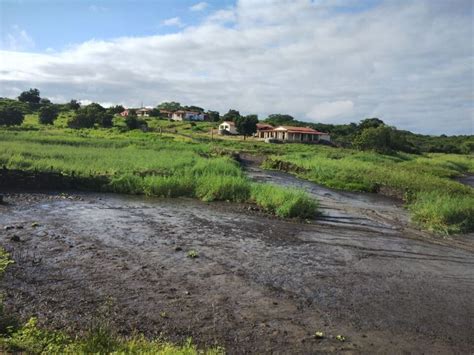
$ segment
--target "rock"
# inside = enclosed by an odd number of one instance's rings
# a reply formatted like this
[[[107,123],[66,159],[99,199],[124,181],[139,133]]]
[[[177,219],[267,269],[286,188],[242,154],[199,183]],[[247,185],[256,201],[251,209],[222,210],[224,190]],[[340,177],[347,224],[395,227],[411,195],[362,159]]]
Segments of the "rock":
[[[175,250],[177,252],[184,250],[180,247],[179,246],[175,247],[174,251]]]
[[[6,226],[5,225],[4,230],[10,230],[14,228],[14,226]]]
[[[34,221],[31,225],[31,227],[35,228],[39,226],[39,223],[35,222]]]
[[[16,242],[20,242],[20,237],[18,235],[14,235],[9,239],[12,241]]]

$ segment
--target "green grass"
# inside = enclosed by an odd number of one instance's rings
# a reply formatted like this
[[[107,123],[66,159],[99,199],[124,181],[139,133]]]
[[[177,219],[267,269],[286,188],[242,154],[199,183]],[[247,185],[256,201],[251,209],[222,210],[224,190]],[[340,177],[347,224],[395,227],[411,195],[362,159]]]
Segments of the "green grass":
[[[316,215],[318,205],[316,201],[308,197],[308,195],[299,190],[290,188],[284,189],[274,185],[266,184],[253,184],[251,191],[251,199],[264,208],[264,209],[281,217],[287,217],[314,218]]]
[[[445,234],[474,232],[474,189],[452,179],[456,176],[474,172],[474,158],[468,155],[438,154],[412,155],[408,154],[384,155],[368,152],[362,152],[346,149],[339,149],[319,146],[311,149],[302,146],[300,151],[293,147],[273,155],[263,165],[268,168],[285,170],[295,173],[305,179],[330,187],[343,190],[378,192],[401,197],[407,202],[412,217],[412,221],[426,229]]]
[[[207,201],[260,202],[250,198],[251,182],[244,174],[236,162],[228,156],[222,156],[223,152],[210,143],[197,143],[187,138],[183,139],[179,136],[164,136],[158,133],[122,132],[118,128],[108,129],[74,130],[47,126],[39,130],[5,129],[0,131],[0,166],[27,171],[52,172],[88,179],[100,176],[110,182],[102,187],[103,191],[164,197],[192,197]],[[299,215],[295,206],[285,214],[281,209],[277,215],[284,217],[299,217],[306,218],[305,206],[301,205],[303,214]],[[34,127],[34,122],[29,122],[26,127]],[[178,123],[185,126],[190,123]],[[296,196],[294,201],[301,201]]]

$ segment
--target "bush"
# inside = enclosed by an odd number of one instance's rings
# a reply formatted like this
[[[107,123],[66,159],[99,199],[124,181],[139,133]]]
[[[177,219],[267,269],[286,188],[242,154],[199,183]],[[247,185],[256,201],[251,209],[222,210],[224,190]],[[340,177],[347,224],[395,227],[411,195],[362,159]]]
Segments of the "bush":
[[[57,119],[58,115],[58,110],[56,106],[52,105],[45,105],[40,108],[38,112],[39,112],[39,122],[42,124],[53,124],[56,119]]]
[[[130,115],[125,118],[125,123],[128,129],[130,130],[139,129],[144,126],[147,126],[146,120],[140,119],[135,115]]]
[[[409,206],[412,216],[412,220],[422,226],[432,231],[445,234],[462,233],[474,232],[474,195],[450,195],[438,192],[419,193],[414,203]]]
[[[197,197],[204,201],[229,201],[242,202],[247,201],[250,195],[250,185],[247,179],[242,177],[213,175],[203,175],[198,178],[196,189],[196,197]]]
[[[68,121],[68,126],[71,128],[92,128],[96,123],[100,126],[106,128],[112,127],[113,123],[113,115],[107,112],[103,107],[95,103],[89,105],[79,109],[74,117]]]
[[[266,210],[275,214],[281,217],[287,217],[291,218],[295,217],[304,218],[314,218],[317,212],[318,205],[316,201],[309,196],[303,191],[295,189],[290,189],[268,184],[253,184],[251,190],[251,200],[253,201]]]
[[[22,124],[24,120],[24,116],[21,110],[16,107],[14,107],[10,105],[2,105],[4,106],[0,106],[0,125],[9,126],[17,125],[21,125]]]
[[[181,196],[194,197],[194,179],[190,176],[185,175],[183,176],[148,176],[144,178],[143,183],[143,189],[145,194],[153,196],[164,197],[183,197]]]
[[[82,128],[90,128],[94,127],[95,121],[95,117],[91,116],[84,112],[79,112],[69,120],[67,124],[69,128],[79,129]]]

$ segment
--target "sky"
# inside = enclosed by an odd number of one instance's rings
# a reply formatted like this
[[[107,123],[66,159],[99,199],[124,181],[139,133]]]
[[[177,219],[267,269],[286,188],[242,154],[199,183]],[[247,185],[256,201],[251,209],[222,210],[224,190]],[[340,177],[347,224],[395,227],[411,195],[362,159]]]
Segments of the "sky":
[[[272,113],[290,114],[299,120],[334,124],[356,122],[368,117],[377,117],[398,128],[426,134],[474,134],[474,0],[468,0],[188,0],[0,0],[0,96],[13,98],[32,86],[41,90],[41,95],[59,103],[72,99],[109,105],[122,104],[129,107],[154,106],[163,101],[177,101],[186,105],[195,105],[224,113],[231,108],[246,114],[258,114],[261,119]]]

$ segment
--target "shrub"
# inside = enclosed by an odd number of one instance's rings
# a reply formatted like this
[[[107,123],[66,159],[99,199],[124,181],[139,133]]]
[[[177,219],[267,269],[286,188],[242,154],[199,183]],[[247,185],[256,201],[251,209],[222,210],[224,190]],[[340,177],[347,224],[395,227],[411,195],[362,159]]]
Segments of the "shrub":
[[[113,115],[107,112],[105,108],[95,102],[90,105],[80,108],[77,112],[73,118],[68,121],[68,126],[71,128],[92,128],[96,123],[100,126],[105,128],[112,127],[113,123]]]
[[[0,125],[9,126],[17,125],[21,125],[22,124],[24,120],[24,116],[22,112],[19,108],[9,105],[4,105],[0,106]]]
[[[42,124],[53,124],[56,119],[57,119],[58,115],[58,110],[56,106],[52,105],[45,105],[40,108],[38,112],[39,114],[39,122]]]
[[[444,234],[463,233],[474,232],[474,195],[450,195],[438,192],[418,193],[415,202],[409,206],[411,212],[413,221],[430,230]]]
[[[147,126],[146,120],[140,119],[135,115],[130,115],[125,118],[125,123],[128,129],[131,130],[138,129],[142,127],[143,126]]]
[[[143,190],[145,194],[153,196],[164,197],[178,197],[182,196],[193,197],[194,195],[194,182],[192,177],[187,175],[181,176],[148,176],[144,178],[143,183]]]
[[[242,202],[247,201],[250,195],[250,185],[247,179],[242,177],[215,175],[203,175],[198,178],[196,189],[196,196],[204,201],[214,201],[218,200],[223,201],[231,201]]]
[[[93,117],[89,115],[84,112],[79,112],[69,120],[67,124],[69,128],[79,129],[82,128],[91,128],[94,126],[95,122],[95,117]]]
[[[277,216],[284,217],[314,218],[317,212],[318,203],[303,191],[295,189],[290,189],[268,184],[253,184],[251,190],[251,200],[268,211],[276,214]]]

